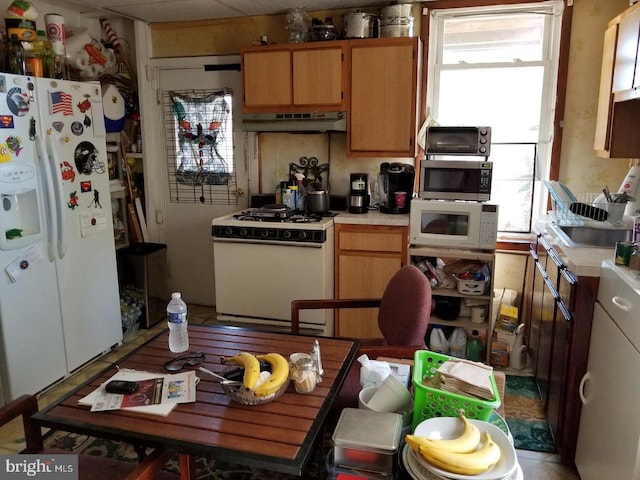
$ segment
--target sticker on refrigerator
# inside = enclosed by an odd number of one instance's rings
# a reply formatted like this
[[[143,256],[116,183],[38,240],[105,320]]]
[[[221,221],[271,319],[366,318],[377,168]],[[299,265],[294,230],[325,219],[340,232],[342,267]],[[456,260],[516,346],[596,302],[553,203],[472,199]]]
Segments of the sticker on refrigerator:
[[[52,123],[52,127],[59,133],[61,133],[64,127],[64,122],[60,121],[55,121]]]
[[[90,208],[91,207],[98,208],[102,209],[102,206],[100,202],[100,195],[98,190],[94,190],[93,195],[93,199],[90,203],[88,207]]]
[[[81,193],[86,193],[91,191],[92,189],[92,185],[91,181],[84,181],[80,182]]]
[[[18,116],[22,116],[26,115],[29,111],[29,98],[26,92],[23,92],[21,88],[15,87],[8,91],[7,96],[7,105],[9,109],[13,114]]]
[[[81,113],[85,113],[90,109],[91,105],[91,103],[89,99],[87,98],[81,102],[78,103],[77,106]]]
[[[72,210],[79,206],[78,201],[77,191],[72,191],[69,195],[69,200],[67,204],[68,208]]]
[[[84,130],[84,126],[81,122],[77,121],[73,121],[71,125],[71,130],[74,135],[78,136],[82,135],[82,134]]]
[[[10,136],[6,138],[6,143],[10,151],[14,153],[16,156],[20,156],[19,155],[22,150],[22,141],[20,137],[16,136]]]
[[[0,115],[0,128],[8,128],[13,129],[14,127],[14,119],[13,115]]]
[[[107,226],[107,217],[104,211],[100,210],[100,211],[89,213],[80,213],[80,229],[81,237],[84,238],[88,236],[94,235],[105,230]]]
[[[73,98],[72,95],[61,91],[55,92],[50,92],[50,111],[51,115],[60,113],[66,116],[74,115],[72,102]]]
[[[10,151],[7,144],[5,143],[0,145],[0,163],[10,162],[11,158]]]
[[[94,170],[94,164],[97,159],[97,149],[91,142],[83,141],[75,148],[74,157],[77,170],[81,173],[87,175],[91,174]]]
[[[75,171],[73,167],[69,162],[65,161],[64,161],[60,163],[61,176],[64,181],[68,181],[72,183],[75,181],[76,172]]]

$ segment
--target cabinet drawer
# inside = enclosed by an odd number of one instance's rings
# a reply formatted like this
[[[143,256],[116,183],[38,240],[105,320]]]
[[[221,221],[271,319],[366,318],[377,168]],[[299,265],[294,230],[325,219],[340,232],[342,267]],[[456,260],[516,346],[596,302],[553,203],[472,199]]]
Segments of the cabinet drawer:
[[[400,232],[388,231],[379,233],[368,231],[363,232],[345,231],[339,232],[338,243],[340,250],[347,250],[370,251],[399,253],[403,251],[403,244],[407,242],[407,237]]]
[[[636,345],[640,345],[640,321],[638,321],[638,313],[637,307],[640,302],[640,288],[632,286],[632,280],[624,277],[628,272],[621,268],[619,269],[608,260],[602,263],[602,268],[597,299],[598,301],[618,325],[621,330],[625,331],[631,342]],[[623,282],[619,281],[621,277],[628,281]],[[616,274],[616,269],[620,271],[620,275]]]

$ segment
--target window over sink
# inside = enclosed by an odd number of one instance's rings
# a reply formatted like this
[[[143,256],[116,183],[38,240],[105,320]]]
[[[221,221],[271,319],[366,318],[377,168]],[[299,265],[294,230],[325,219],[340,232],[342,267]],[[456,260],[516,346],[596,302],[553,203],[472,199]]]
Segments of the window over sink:
[[[491,202],[500,204],[499,231],[521,233],[529,232],[536,217],[546,212],[546,194],[541,182],[549,176],[554,120],[563,1],[558,0],[537,3],[431,10],[423,21],[429,21],[429,52],[427,80],[427,111],[438,124],[459,126],[488,125],[492,127],[492,147],[490,159],[494,163]]]

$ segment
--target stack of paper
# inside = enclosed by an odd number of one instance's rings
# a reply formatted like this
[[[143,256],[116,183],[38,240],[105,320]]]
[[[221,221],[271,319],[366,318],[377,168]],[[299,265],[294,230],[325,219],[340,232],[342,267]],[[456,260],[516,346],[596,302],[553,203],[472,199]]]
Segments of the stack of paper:
[[[124,409],[132,411],[165,416],[169,414],[178,403],[187,403],[194,402],[196,398],[195,387],[198,379],[194,371],[175,374],[162,374],[125,369],[121,369],[97,389],[88,395],[79,400],[78,404],[92,406],[91,411],[98,411]],[[139,382],[139,390],[132,394],[118,394],[106,393],[104,386],[111,380],[123,380]]]
[[[462,359],[456,359],[444,362],[437,370],[441,378],[441,389],[447,391],[458,394],[463,394],[492,401],[495,397],[491,381],[492,367],[481,363]]]

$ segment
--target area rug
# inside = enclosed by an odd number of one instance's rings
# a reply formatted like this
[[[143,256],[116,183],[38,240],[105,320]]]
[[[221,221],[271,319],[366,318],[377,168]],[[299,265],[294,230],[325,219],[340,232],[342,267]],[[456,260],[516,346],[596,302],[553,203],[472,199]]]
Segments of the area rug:
[[[544,412],[537,386],[534,378],[529,376],[519,376],[507,375],[506,380],[504,403],[505,409],[505,420],[514,439],[514,444],[517,449],[545,452],[555,452],[556,448]]]
[[[196,462],[197,480],[297,480],[301,479],[312,480],[318,480],[327,478],[324,455],[327,451],[320,444],[314,450],[302,477],[258,469],[205,458],[198,458]],[[138,461],[138,456],[133,446],[126,443],[102,439],[84,435],[60,431],[52,431],[45,438],[45,447],[63,449],[73,453],[108,457],[126,461],[134,462]],[[167,471],[178,473],[178,459],[176,455],[165,467]]]

